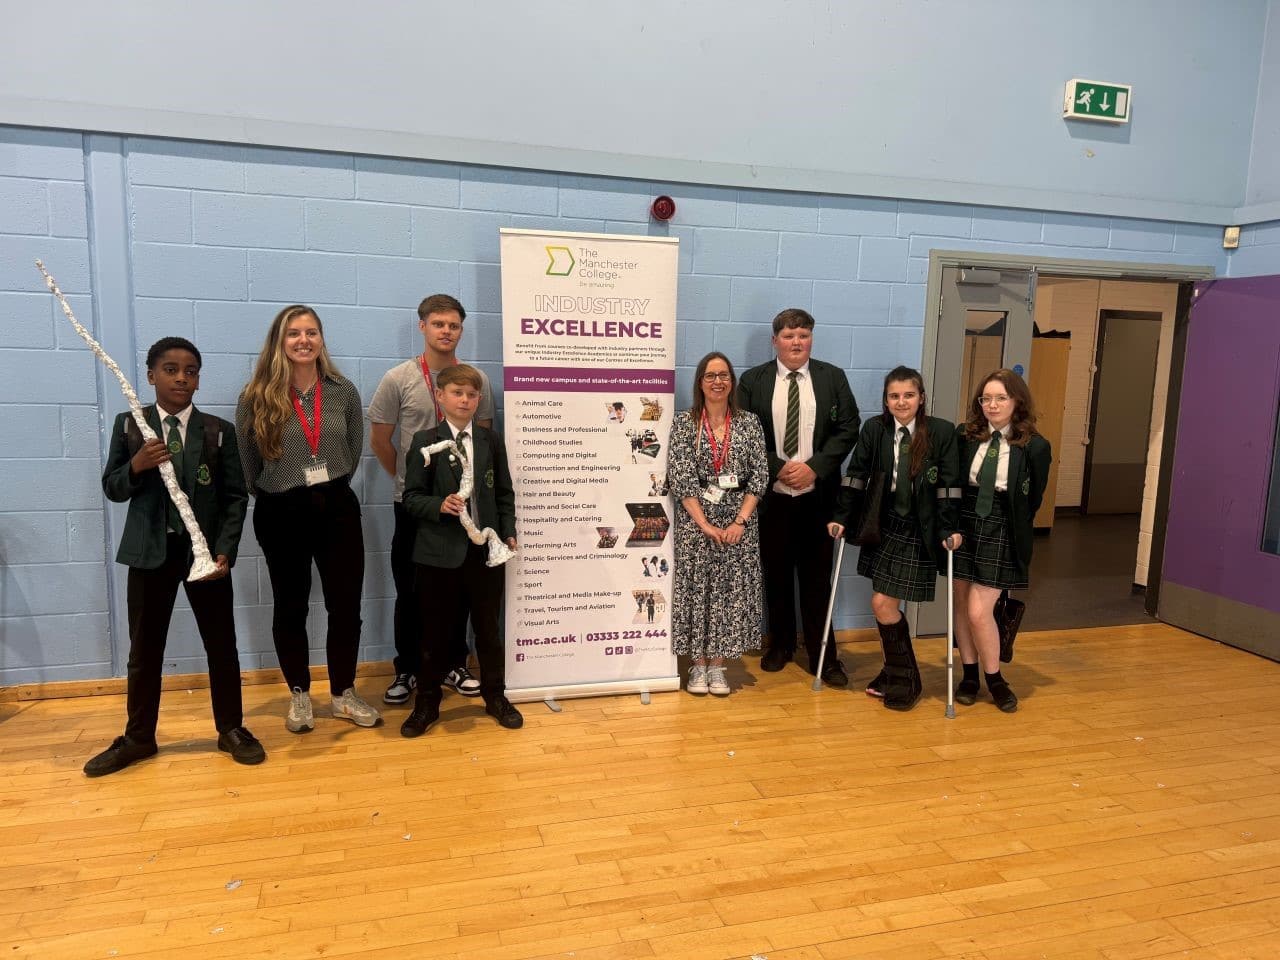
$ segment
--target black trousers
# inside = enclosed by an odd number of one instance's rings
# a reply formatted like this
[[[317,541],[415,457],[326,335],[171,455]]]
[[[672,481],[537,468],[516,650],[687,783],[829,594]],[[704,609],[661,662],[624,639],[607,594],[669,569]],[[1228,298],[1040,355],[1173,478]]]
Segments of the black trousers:
[[[821,635],[830,591],[834,542],[825,529],[830,513],[816,491],[796,497],[782,495],[770,490],[765,496],[765,507],[760,517],[760,537],[770,642],[783,651],[795,653],[797,626],[795,603],[796,585],[798,579],[800,604],[800,624],[811,671],[816,668],[821,650]],[[833,629],[827,635],[826,666],[838,662]]]
[[[487,703],[505,692],[505,660],[498,620],[504,593],[504,566],[489,568],[485,563],[488,553],[487,545],[469,544],[463,563],[457,569],[416,564],[416,574],[422,624],[422,668],[419,674],[419,699],[440,701],[442,677],[453,667],[452,644],[459,621],[470,615],[476,639],[476,652],[480,667],[481,693]],[[455,599],[461,602],[437,602],[435,596]]]
[[[319,572],[328,619],[326,652],[331,693],[336,697],[354,684],[360,636],[364,547],[359,504],[345,477],[322,484],[294,489],[281,494],[257,493],[253,527],[266,561],[274,598],[272,634],[281,670],[290,689],[310,690],[309,642],[307,632],[312,562]]]
[[[233,590],[230,576],[207,582],[185,582],[190,564],[190,540],[186,534],[170,533],[167,538],[166,560],[160,568],[147,570],[130,567],[127,579],[127,602],[130,642],[127,670],[127,722],[125,734],[133,743],[154,744],[161,693],[163,658],[171,617],[179,585],[184,587],[206,652],[215,727],[221,733],[243,725],[240,669],[233,616]]]
[[[419,524],[399,502],[394,502],[394,529],[391,547],[391,568],[396,591],[393,621],[395,650],[394,667],[396,674],[407,673],[419,677],[421,670],[422,622],[416,583],[416,566],[413,560],[413,550]],[[455,630],[444,653],[450,664],[447,671],[466,665],[467,652],[466,635],[467,617],[465,607],[455,621]],[[428,582],[425,588],[435,604],[446,602],[450,597]]]

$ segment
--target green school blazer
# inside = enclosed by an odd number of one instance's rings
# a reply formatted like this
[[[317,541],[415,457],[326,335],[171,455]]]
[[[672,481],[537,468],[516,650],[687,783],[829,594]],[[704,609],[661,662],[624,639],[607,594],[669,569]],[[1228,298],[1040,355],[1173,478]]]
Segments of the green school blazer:
[[[840,470],[858,435],[860,417],[857,405],[844,371],[832,364],[810,358],[809,368],[816,405],[813,452],[808,465],[817,475],[816,490],[823,502],[833,506],[839,489]],[[748,370],[740,378],[737,391],[740,406],[758,417],[763,427],[769,471],[769,488],[773,485],[785,461],[775,447],[775,429],[773,417],[773,394],[777,373],[776,358]]]
[[[231,565],[235,563],[247,507],[248,497],[233,424],[193,408],[187,427],[182,476],[178,478],[214,557],[226,555]],[[128,503],[127,519],[115,560],[120,563],[141,569],[156,569],[163,565],[166,555],[168,493],[157,468],[134,477],[130,470],[131,456],[126,429],[133,416],[126,411],[116,417],[102,480],[103,492],[110,501]],[[159,414],[153,404],[144,409],[148,423],[163,438]],[[205,439],[209,424],[215,425],[217,441],[209,451]]]
[[[927,553],[942,572],[946,570],[946,554],[941,542],[959,529],[959,505],[963,494],[955,429],[949,421],[928,417],[929,450],[918,474],[912,478],[913,508]],[[860,501],[873,470],[880,469],[887,474],[892,473],[897,422],[880,414],[864,425],[850,460],[832,520],[848,528],[854,521]],[[885,509],[892,509],[893,495],[885,487]],[[856,531],[846,530],[847,537]]]
[[[1034,517],[1042,502],[1052,462],[1051,447],[1048,441],[1040,434],[1033,434],[1025,446],[1009,445],[1008,494],[1010,507],[1008,521],[1015,562],[1021,579],[1028,581],[1034,534]],[[967,439],[964,434],[964,423],[957,425],[961,486],[967,484],[970,469],[977,449],[984,441]]]
[[[453,432],[446,422],[414,434],[406,454],[406,480],[402,503],[407,512],[418,521],[413,557],[415,563],[450,569],[462,566],[470,540],[458,517],[439,512],[445,498],[458,491],[462,475],[462,464],[447,450],[434,453],[428,464],[419,451],[443,439],[453,439]],[[503,441],[496,432],[473,423],[474,479],[473,497],[478,501],[481,529],[492,527],[503,540],[516,536],[513,487]]]

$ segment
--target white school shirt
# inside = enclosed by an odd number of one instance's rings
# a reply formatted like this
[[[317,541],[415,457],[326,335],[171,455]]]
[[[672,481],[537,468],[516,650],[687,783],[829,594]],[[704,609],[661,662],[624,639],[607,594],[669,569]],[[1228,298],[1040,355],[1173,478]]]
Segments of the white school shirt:
[[[791,460],[806,462],[813,456],[813,444],[816,422],[816,399],[809,370],[809,361],[797,370],[796,382],[799,389],[800,413],[798,441],[800,446]],[[787,410],[788,376],[792,371],[778,359],[776,363],[777,373],[772,399],[772,411],[775,434],[775,448],[779,457],[785,460],[784,449]],[[775,482],[772,489],[777,493],[790,496],[799,496],[815,489],[814,483],[802,489],[791,488],[779,480]]]
[[[1006,492],[1008,487],[1009,449],[1008,437],[1011,432],[1011,423],[1006,425],[999,431],[1002,438],[999,448],[995,488],[999,492]],[[990,438],[977,448],[969,472],[969,481],[971,485],[977,486],[980,466],[990,446]]]

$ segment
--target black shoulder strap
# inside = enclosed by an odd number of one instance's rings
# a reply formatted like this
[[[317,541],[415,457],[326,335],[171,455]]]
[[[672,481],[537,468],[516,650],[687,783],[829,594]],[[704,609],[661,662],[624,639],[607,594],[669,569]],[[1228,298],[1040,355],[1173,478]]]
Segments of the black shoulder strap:
[[[143,445],[143,438],[134,416],[130,412],[126,417],[125,428],[127,449],[131,459]],[[149,416],[154,409],[154,405],[149,405],[143,408],[144,417]]]
[[[204,417],[204,432],[201,462],[206,465],[212,470],[216,466],[222,440],[221,419],[206,413]]]

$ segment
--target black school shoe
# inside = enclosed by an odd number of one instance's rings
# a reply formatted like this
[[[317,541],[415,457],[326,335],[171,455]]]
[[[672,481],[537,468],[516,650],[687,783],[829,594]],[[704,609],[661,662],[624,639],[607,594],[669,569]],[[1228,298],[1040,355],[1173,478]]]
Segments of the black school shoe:
[[[977,681],[962,680],[955,689],[954,698],[956,703],[967,706],[975,704],[980,687]]]
[[[523,725],[523,717],[516,707],[508,701],[506,697],[500,695],[491,700],[486,702],[485,712],[494,717],[501,726],[508,729],[520,729]]]
[[[1001,681],[987,687],[996,705],[1003,713],[1015,713],[1018,708],[1018,699],[1007,682]]]
[[[792,658],[793,652],[771,645],[762,656],[760,665],[762,670],[766,672],[780,672]]]
[[[241,726],[219,734],[217,744],[219,750],[230,754],[235,762],[246,765],[254,765],[262,763],[266,758],[266,753],[260,742],[245,727]]]
[[[439,702],[435,700],[424,700],[420,698],[416,703],[414,708],[402,723],[400,730],[402,736],[408,738],[415,738],[421,736],[434,724],[439,720],[440,715]]]
[[[822,681],[825,685],[837,688],[844,688],[848,686],[849,682],[849,678],[840,661],[838,659],[833,663],[828,663],[824,668],[822,676]]]
[[[98,777],[117,772],[138,761],[155,755],[159,749],[154,742],[147,744],[136,743],[123,736],[116,738],[108,748],[92,758],[85,764],[83,771],[87,777]]]

